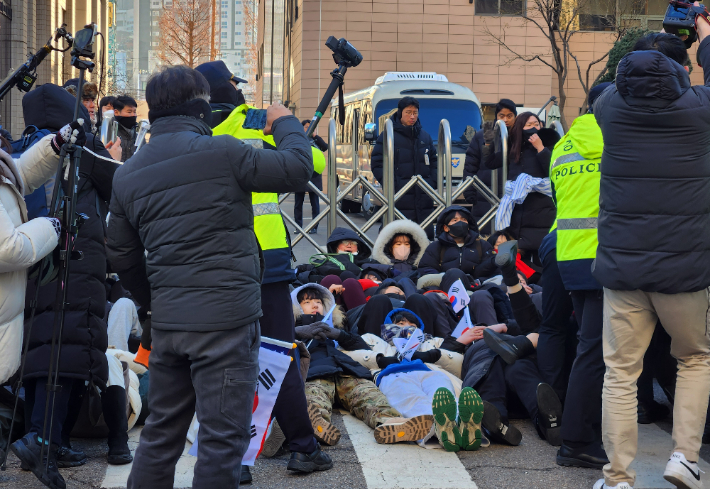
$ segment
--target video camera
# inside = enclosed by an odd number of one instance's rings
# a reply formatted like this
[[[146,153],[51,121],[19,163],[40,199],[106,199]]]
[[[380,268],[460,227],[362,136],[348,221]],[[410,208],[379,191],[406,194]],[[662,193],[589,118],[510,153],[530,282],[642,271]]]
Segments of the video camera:
[[[663,27],[666,33],[670,33],[679,37],[683,36],[687,36],[683,43],[688,50],[697,39],[696,21],[700,15],[705,21],[710,23],[709,14],[705,6],[701,4],[697,6],[692,3],[685,2],[678,0],[670,0],[663,22]]]
[[[344,38],[337,40],[334,36],[330,36],[327,40],[325,44],[333,53],[333,58],[336,64],[348,67],[355,67],[359,65],[363,59],[361,53],[351,44]]]

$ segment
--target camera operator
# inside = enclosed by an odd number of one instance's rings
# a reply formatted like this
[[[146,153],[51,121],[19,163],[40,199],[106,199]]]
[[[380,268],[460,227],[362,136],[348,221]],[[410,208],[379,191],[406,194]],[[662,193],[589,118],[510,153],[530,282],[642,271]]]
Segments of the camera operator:
[[[143,307],[152,308],[152,337],[150,403],[151,413],[144,428],[127,487],[173,488],[175,465],[184,448],[184,441],[195,410],[200,421],[198,457],[192,487],[199,489],[238,487],[241,461],[250,441],[250,423],[257,377],[260,336],[262,258],[255,235],[251,192],[290,192],[303,188],[313,172],[311,148],[298,120],[280,103],[268,108],[265,134],[273,133],[278,150],[259,150],[228,135],[211,137],[208,81],[197,71],[181,65],[160,70],[149,79],[146,90],[152,136],[148,144],[117,171],[114,181],[108,244],[110,262],[126,288]]]
[[[602,131],[604,147],[601,163],[600,208],[598,223],[599,245],[592,274],[604,288],[603,350],[606,367],[603,392],[603,443],[610,462],[604,468],[604,479],[597,481],[593,488],[631,487],[636,473],[629,467],[636,456],[638,439],[636,382],[642,369],[642,362],[658,319],[672,338],[672,354],[678,361],[673,422],[673,451],[663,476],[678,487],[701,488],[702,484],[697,464],[710,390],[710,338],[708,334],[708,289],[710,282],[710,97],[710,26],[701,15],[695,19],[700,42],[696,57],[704,69],[705,86],[691,86],[687,71],[688,55],[681,38],[665,33],[649,34],[637,42],[633,51],[621,60],[617,69],[616,86],[608,88],[594,103],[593,112]]]

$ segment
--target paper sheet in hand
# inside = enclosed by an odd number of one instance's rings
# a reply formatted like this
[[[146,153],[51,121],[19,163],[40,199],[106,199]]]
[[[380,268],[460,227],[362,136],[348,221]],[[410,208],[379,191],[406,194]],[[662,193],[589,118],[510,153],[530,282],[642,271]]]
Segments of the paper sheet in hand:
[[[407,360],[411,360],[413,353],[417,351],[417,350],[424,340],[424,334],[421,329],[417,328],[408,339],[400,338],[394,338],[393,342],[398,351],[400,358],[403,358]]]
[[[460,279],[453,283],[448,292],[449,298],[452,304],[453,310],[457,313],[467,305],[470,301],[470,297],[469,297],[463,284]]]

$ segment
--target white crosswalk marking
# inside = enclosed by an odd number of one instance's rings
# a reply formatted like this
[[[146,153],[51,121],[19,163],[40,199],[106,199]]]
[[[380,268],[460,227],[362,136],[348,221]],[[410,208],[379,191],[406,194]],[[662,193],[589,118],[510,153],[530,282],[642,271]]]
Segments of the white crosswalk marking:
[[[413,444],[381,445],[376,443],[371,429],[361,421],[343,411],[343,420],[355,450],[369,489],[441,488],[478,489],[455,453],[451,453],[436,449],[427,450]]]

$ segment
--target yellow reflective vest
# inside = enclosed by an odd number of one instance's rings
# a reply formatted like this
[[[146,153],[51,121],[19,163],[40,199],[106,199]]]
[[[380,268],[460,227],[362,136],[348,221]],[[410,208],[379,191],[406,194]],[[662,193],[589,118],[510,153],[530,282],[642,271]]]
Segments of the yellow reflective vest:
[[[557,229],[557,258],[559,270],[567,290],[586,290],[601,289],[600,284],[592,277],[591,268],[598,247],[597,230],[601,169],[601,158],[604,144],[602,134],[593,114],[587,114],[575,119],[567,134],[555,145],[550,162],[550,179],[553,187],[557,209],[557,217],[551,231]]]
[[[282,217],[278,201],[278,194],[274,193],[256,193],[251,194],[254,216],[254,231],[264,256],[265,266],[264,277],[262,283],[270,283],[284,281],[292,281],[295,277],[294,272],[291,267],[291,254],[290,241],[284,221]],[[260,149],[276,148],[273,136],[263,134],[263,130],[251,129],[246,129],[242,127],[245,120],[247,111],[254,108],[243,103],[235,109],[226,120],[213,129],[213,135],[231,135]],[[322,152],[316,148],[312,148],[314,168],[317,173],[322,173],[325,167],[325,158]]]

